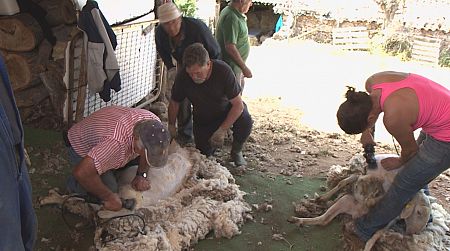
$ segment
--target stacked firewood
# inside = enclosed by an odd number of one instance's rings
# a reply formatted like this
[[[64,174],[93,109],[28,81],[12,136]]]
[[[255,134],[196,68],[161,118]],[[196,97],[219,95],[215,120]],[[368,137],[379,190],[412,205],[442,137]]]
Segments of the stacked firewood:
[[[6,63],[16,100],[23,123],[40,128],[62,128],[63,109],[66,93],[66,88],[63,81],[63,77],[65,69],[65,49],[71,38],[77,32],[76,23],[76,10],[71,0],[32,0],[46,11],[45,20],[40,22],[30,13],[22,12],[9,16],[0,16],[0,52]],[[43,29],[51,32],[44,33]]]

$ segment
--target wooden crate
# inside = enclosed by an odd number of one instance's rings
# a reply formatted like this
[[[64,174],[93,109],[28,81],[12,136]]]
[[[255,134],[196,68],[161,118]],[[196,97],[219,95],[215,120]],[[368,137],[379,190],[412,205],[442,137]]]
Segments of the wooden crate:
[[[413,39],[412,55],[411,56],[413,60],[419,61],[425,63],[436,65],[438,64],[441,44],[441,39],[434,38],[430,37],[418,36],[414,36]]]
[[[341,49],[348,50],[369,50],[369,34],[366,27],[347,27],[345,28],[334,28],[332,31],[333,41],[333,45],[337,46]]]

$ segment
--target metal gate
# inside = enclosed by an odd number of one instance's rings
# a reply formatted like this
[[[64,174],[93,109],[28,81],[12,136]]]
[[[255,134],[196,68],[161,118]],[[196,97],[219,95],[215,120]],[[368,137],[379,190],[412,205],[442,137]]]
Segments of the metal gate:
[[[121,85],[121,90],[117,93],[111,90],[111,101],[105,102],[100,98],[98,94],[89,94],[86,81],[86,74],[85,53],[83,45],[83,33],[80,31],[70,42],[66,52],[66,73],[64,80],[68,91],[66,99],[64,119],[69,127],[74,123],[103,107],[114,105],[133,107],[143,102],[148,103],[157,98],[160,89],[162,73],[162,61],[158,59],[154,37],[157,21],[150,21],[146,22],[124,25],[113,28],[117,38],[118,45],[116,49],[116,56],[120,67]]]

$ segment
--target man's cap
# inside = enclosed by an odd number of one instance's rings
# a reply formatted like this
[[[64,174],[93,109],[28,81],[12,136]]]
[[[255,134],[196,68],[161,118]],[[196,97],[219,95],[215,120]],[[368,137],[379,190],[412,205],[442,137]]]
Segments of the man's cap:
[[[139,129],[138,133],[141,140],[145,148],[145,150],[147,161],[152,167],[160,167],[165,165],[167,161],[168,155],[168,148],[170,144],[170,134],[168,130],[160,121],[154,120],[145,120],[139,124]]]
[[[175,4],[171,2],[168,2],[164,4],[160,6],[159,6],[157,11],[158,17],[160,23],[165,23],[173,20],[181,16],[183,14],[182,13]]]

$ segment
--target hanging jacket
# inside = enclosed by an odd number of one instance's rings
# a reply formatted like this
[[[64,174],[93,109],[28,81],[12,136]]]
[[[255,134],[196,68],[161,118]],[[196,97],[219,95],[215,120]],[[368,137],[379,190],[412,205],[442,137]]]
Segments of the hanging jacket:
[[[97,2],[90,0],[88,0],[79,15],[78,26],[85,34],[85,39],[87,36],[87,82],[90,93],[99,93],[100,97],[106,102],[111,101],[111,88],[117,92],[121,90],[121,82],[119,72],[119,67],[116,56],[114,51],[117,46],[116,36],[111,27],[102,13],[99,9]]]

